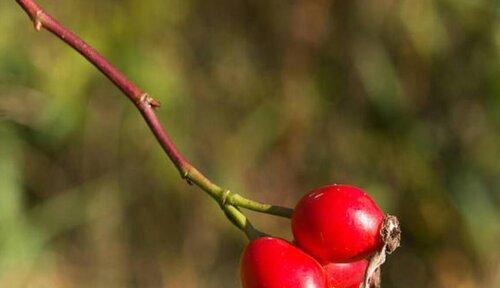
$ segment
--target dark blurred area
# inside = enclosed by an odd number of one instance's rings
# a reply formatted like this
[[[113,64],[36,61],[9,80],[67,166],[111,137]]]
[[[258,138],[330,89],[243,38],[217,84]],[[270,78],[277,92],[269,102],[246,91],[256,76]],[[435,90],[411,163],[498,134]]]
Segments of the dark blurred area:
[[[447,0],[397,1],[306,1],[88,0],[38,1],[52,14],[98,49],[135,82],[163,103],[158,114],[179,147],[196,166],[218,184],[256,200],[291,207],[308,190],[329,183],[348,183],[362,187],[389,213],[398,215],[404,229],[402,246],[383,267],[383,287],[500,287],[500,4],[496,1]],[[26,15],[14,1],[0,1],[0,287],[239,287],[239,257],[247,239],[225,219],[217,204],[195,187],[184,184],[131,103],[86,61],[47,32],[36,33]],[[291,239],[288,220],[248,213],[254,224],[266,232]]]

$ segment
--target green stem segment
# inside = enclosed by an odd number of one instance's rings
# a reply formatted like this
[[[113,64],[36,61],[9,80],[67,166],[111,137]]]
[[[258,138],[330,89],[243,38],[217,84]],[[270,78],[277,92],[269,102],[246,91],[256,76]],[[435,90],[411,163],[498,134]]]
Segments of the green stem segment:
[[[182,177],[186,179],[189,182],[195,184],[209,194],[214,199],[223,205],[227,204],[252,210],[257,212],[269,214],[286,218],[291,218],[293,211],[293,209],[285,207],[261,203],[244,197],[236,193],[231,192],[220,187],[213,183],[195,168],[190,165],[181,170]]]
[[[289,208],[260,203],[243,197],[238,194],[223,189],[213,183],[186,160],[182,153],[178,150],[158,118],[154,109],[160,105],[158,101],[150,96],[131,81],[118,69],[111,64],[106,58],[101,55],[91,46],[85,42],[73,32],[62,25],[45,11],[33,0],[15,0],[33,21],[36,30],[46,29],[73,48],[98,69],[134,103],[165,152],[184,178],[189,182],[197,185],[219,203],[229,219],[251,239],[261,235],[250,223],[245,216],[237,207],[241,207],[263,213],[289,218],[291,217],[293,210]]]
[[[227,204],[223,207],[223,211],[231,222],[242,231],[243,231],[249,240],[253,240],[263,236],[265,236],[265,234],[254,228],[252,224],[248,220],[244,214],[236,207],[232,205],[227,205]]]
[[[229,197],[228,202],[236,206],[263,213],[269,214],[286,218],[291,218],[293,213],[293,209],[286,207],[267,204],[262,203],[258,202],[245,198],[238,194],[233,194]]]

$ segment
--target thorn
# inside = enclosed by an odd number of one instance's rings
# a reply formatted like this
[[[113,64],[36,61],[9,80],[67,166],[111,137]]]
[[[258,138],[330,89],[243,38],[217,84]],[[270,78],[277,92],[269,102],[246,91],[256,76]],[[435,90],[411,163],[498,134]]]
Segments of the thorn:
[[[41,21],[37,20],[35,20],[35,22],[34,26],[36,31],[40,31],[42,27],[42,25]]]
[[[36,31],[40,31],[43,26],[42,22],[41,21],[42,15],[43,13],[40,9],[36,14],[34,18],[34,27]]]

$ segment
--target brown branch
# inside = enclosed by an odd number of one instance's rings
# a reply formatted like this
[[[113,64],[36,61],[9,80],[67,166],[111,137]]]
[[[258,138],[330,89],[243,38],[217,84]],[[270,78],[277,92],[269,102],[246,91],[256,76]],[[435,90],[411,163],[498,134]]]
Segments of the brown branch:
[[[190,165],[183,156],[177,149],[161,124],[153,110],[154,107],[158,107],[161,104],[143,91],[131,81],[92,47],[76,35],[75,33],[63,26],[56,20],[44,11],[35,1],[29,0],[16,0],[19,5],[25,10],[29,17],[33,20],[36,30],[40,30],[44,28],[72,47],[83,56],[98,69],[112,82],[134,103],[141,113],[162,147],[175,165],[183,175],[189,170]]]

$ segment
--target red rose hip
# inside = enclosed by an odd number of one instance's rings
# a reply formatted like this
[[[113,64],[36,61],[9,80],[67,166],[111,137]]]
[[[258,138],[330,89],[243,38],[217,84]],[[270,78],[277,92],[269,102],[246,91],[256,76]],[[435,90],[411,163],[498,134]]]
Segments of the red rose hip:
[[[313,190],[302,198],[296,206],[292,219],[292,231],[298,246],[302,248],[323,263],[336,262],[347,262],[362,259],[380,249],[383,243],[380,232],[384,219],[384,214],[370,196],[357,187],[345,185],[330,185]]]
[[[343,263],[330,263],[324,266],[324,268],[327,280],[327,288],[358,288],[364,279],[366,269],[368,265],[368,260],[364,259],[355,262]]]
[[[246,248],[241,259],[241,279],[243,288],[326,288],[326,280],[323,268],[316,260],[288,242],[279,238],[267,237],[263,237],[252,241]]]

